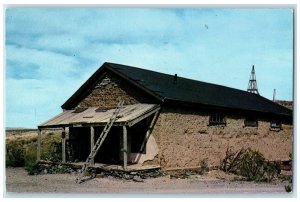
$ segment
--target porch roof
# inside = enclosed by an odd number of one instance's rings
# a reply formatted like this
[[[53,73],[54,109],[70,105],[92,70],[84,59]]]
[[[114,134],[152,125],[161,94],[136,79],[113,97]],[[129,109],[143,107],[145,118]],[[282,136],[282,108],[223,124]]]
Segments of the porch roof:
[[[109,120],[115,110],[116,109],[102,110],[98,110],[98,107],[89,107],[82,111],[74,109],[72,110],[66,110],[49,120],[39,125],[38,128],[44,128],[67,127],[73,127],[94,126],[101,126],[106,124]],[[116,120],[113,125],[118,126],[124,125],[131,126],[147,117],[151,115],[160,109],[160,105],[150,104],[135,104],[131,105],[127,105],[122,107],[118,115]]]

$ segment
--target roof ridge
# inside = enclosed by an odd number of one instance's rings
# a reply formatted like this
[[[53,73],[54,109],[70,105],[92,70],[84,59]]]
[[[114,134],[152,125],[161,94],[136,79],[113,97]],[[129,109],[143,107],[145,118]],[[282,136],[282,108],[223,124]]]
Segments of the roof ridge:
[[[218,84],[211,83],[183,77],[177,76],[177,80],[174,80],[174,75],[169,74],[146,69],[138,67],[109,62],[105,62],[69,99],[62,106],[62,108],[67,108],[71,106],[81,98],[88,88],[103,74],[107,71],[114,73],[156,98],[163,103],[165,99],[172,100],[178,100],[187,103],[203,104],[213,106],[217,106],[235,109],[257,111],[264,113],[269,113],[280,114],[292,117],[292,110],[278,104],[262,96],[239,89]]]
[[[177,73],[177,78],[179,78],[190,81],[203,83],[204,84],[212,85],[213,86],[217,86],[230,89],[236,90],[250,95],[251,94],[252,96],[252,94],[266,99],[268,100],[270,100],[260,95],[248,92],[245,90],[239,89],[232,87],[226,86],[221,84],[217,84],[204,81],[202,81],[185,77],[178,76],[178,74]],[[138,67],[127,65],[120,64],[116,63],[106,62],[103,64],[107,64],[112,68],[117,69],[117,67],[113,67],[112,65],[117,65],[125,67],[138,69],[143,71],[154,72],[152,73],[162,74],[168,76],[173,77],[175,76],[167,73],[164,73],[156,71],[145,69]]]

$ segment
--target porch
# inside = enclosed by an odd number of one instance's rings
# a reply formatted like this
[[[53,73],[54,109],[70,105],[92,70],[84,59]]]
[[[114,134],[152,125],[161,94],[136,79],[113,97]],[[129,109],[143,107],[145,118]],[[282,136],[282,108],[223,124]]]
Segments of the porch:
[[[124,170],[131,169],[138,169],[141,165],[138,164],[140,159],[148,155],[152,156],[155,154],[147,154],[146,146],[151,134],[151,132],[159,114],[160,106],[152,104],[135,104],[133,105],[127,105],[122,107],[118,116],[97,154],[92,161],[92,166],[110,169],[120,169]],[[62,152],[62,163],[71,163],[75,165],[83,165],[83,163],[91,152],[104,127],[107,123],[115,110],[116,109],[110,109],[106,110],[95,107],[82,109],[66,110],[55,117],[39,125],[38,132],[37,161],[41,161],[41,143],[42,139],[41,135],[41,131],[46,128],[62,128],[61,140]],[[143,168],[147,170],[147,166]]]

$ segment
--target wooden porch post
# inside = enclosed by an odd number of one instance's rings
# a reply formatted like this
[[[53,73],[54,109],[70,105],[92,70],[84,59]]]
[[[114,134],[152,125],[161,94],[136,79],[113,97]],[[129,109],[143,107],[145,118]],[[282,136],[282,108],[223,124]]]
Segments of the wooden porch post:
[[[66,147],[65,149],[66,143],[66,136],[65,127],[63,127],[62,134],[62,163],[66,163]]]
[[[92,152],[94,145],[94,128],[92,125],[90,128],[90,151]],[[94,159],[95,158],[91,159],[91,165],[94,165]]]
[[[38,133],[37,148],[37,161],[40,161],[41,159],[41,129],[38,129]]]
[[[127,130],[126,126],[123,126],[123,165],[124,171],[127,167]]]

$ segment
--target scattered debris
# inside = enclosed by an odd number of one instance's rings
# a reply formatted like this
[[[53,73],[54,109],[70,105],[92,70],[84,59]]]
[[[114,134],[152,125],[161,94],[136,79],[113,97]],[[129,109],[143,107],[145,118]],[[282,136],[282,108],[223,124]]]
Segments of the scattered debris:
[[[89,179],[96,178],[104,178],[106,177],[119,179],[132,180],[136,182],[142,182],[145,180],[143,179],[155,178],[160,177],[165,175],[161,170],[157,168],[153,169],[137,171],[133,171],[111,170],[104,170],[100,168],[88,168],[87,172],[85,177],[89,177]],[[43,163],[39,163],[36,167],[33,174],[37,175],[40,174],[55,174],[62,173],[79,174],[82,170],[77,168],[71,166],[71,165],[49,164]]]
[[[167,172],[170,174],[170,179],[185,179],[190,178],[191,175],[195,175],[199,173],[198,172],[194,170],[183,169],[181,170],[175,170]]]
[[[100,170],[96,171],[99,172],[104,176],[110,176],[119,179],[132,180],[138,182],[140,182],[144,180],[142,179],[156,178],[164,175],[164,173],[158,169],[150,169],[152,170],[136,171],[129,172],[127,171],[113,170],[107,171],[109,170]]]
[[[133,177],[133,181],[138,182],[143,182],[144,180],[138,176],[136,175]]]

